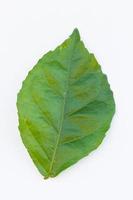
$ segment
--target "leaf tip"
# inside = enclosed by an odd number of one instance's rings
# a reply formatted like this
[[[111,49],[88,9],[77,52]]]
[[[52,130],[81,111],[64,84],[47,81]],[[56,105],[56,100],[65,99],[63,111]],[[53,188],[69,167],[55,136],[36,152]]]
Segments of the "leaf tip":
[[[72,38],[76,38],[76,40],[80,40],[80,34],[78,29],[76,28],[75,28],[70,36]]]

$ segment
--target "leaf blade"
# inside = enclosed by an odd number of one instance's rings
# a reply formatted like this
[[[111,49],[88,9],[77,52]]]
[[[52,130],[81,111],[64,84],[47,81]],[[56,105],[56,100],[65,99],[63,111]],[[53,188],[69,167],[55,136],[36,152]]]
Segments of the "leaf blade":
[[[51,51],[44,56],[31,71],[28,75],[18,95],[17,103],[19,119],[19,127],[24,145],[25,145],[41,174],[47,178],[55,176],[64,169],[73,164],[83,157],[89,154],[93,150],[98,147],[105,135],[105,133],[108,129],[115,111],[115,105],[112,93],[106,77],[102,72],[100,66],[93,55],[88,52],[80,38],[79,32],[76,28],[69,38],[53,51]],[[30,126],[30,130],[32,133],[32,137],[27,135],[27,121]],[[33,137],[37,140],[33,142]]]

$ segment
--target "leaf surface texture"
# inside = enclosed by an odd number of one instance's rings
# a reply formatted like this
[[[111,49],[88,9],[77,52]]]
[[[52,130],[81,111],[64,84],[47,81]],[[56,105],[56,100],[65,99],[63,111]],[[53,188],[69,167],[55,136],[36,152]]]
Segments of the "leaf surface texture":
[[[87,155],[99,146],[103,139],[107,130],[109,129],[111,121],[115,111],[115,105],[113,96],[106,76],[102,73],[101,68],[94,55],[88,52],[80,38],[79,32],[76,28],[69,38],[65,41],[53,51],[50,51],[42,57],[29,73],[24,81],[21,89],[18,95],[17,102],[19,121],[19,128],[23,142],[36,166],[40,172],[45,178],[54,177],[63,170],[75,163],[80,159]]]

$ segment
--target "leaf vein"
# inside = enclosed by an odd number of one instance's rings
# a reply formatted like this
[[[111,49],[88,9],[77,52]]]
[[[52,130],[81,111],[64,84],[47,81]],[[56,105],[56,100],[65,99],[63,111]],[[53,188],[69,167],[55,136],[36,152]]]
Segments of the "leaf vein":
[[[42,144],[38,141],[37,137],[36,137],[31,129],[28,121],[26,119],[26,123],[27,127],[34,138],[40,147],[43,151],[43,153],[44,151],[46,155],[49,161],[50,161],[49,157],[47,153]]]
[[[57,150],[59,143],[60,139],[63,126],[64,116],[65,118],[64,113],[66,104],[66,100],[68,95],[68,91],[70,78],[70,64],[72,59],[72,55],[71,55],[68,65],[68,79],[66,87],[65,95],[64,96],[63,107],[61,116],[61,120],[59,128],[59,133],[57,138],[57,142],[56,143],[54,152],[52,158],[48,174],[48,178],[51,174],[51,170],[52,171],[55,158],[57,151]],[[71,48],[72,48],[71,51],[73,51],[75,46],[75,41],[72,42],[74,42]]]
[[[41,108],[39,104],[36,99],[35,99],[33,95],[32,94],[32,98],[34,102],[37,106],[43,116],[43,120],[48,124],[51,125],[52,128],[57,132],[58,132],[58,130],[49,117]]]

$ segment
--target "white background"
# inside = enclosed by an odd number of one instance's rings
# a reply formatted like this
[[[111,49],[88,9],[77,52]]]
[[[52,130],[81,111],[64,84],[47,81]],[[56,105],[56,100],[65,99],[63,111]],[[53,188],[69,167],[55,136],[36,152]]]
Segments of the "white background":
[[[39,200],[43,199],[52,200],[73,200],[133,200],[133,9],[132,0],[74,0],[0,0],[0,200]],[[53,49],[67,38],[76,26],[79,30],[82,38],[89,50],[95,54],[99,62],[102,66],[103,72],[107,74],[112,89],[114,93],[116,104],[116,113],[107,136],[100,147],[89,156],[83,159],[73,166],[63,172],[54,179],[44,180],[35,167],[22,143],[19,134],[18,127],[16,104],[17,94],[21,86],[22,81],[26,76],[29,71],[43,54],[49,50]]]

